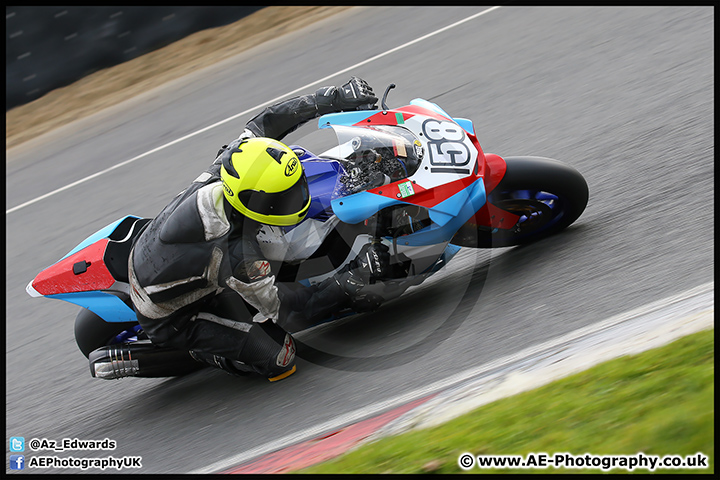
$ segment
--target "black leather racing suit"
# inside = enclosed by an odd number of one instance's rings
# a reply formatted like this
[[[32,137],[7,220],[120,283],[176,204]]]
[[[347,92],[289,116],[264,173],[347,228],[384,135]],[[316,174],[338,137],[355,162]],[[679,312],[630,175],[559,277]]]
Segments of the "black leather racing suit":
[[[275,282],[272,263],[263,257],[256,236],[260,225],[236,212],[224,198],[220,174],[220,153],[214,163],[164,208],[139,236],[130,254],[129,269],[131,296],[140,323],[154,344],[192,351],[196,356],[232,372],[254,372],[270,378],[293,369],[295,348],[293,338],[279,325],[311,323],[314,318],[320,319],[349,304],[349,297],[332,277],[318,286],[307,288],[288,288]],[[298,97],[270,106],[248,122],[245,132],[229,148],[248,136],[268,137],[280,140],[303,123],[317,116],[338,110],[324,103],[320,93]],[[257,312],[270,321],[252,322]]]

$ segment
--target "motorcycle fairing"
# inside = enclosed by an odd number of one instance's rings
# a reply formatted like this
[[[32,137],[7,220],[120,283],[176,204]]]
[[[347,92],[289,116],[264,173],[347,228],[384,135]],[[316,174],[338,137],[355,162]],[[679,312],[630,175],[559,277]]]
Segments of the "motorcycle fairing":
[[[135,312],[118,296],[112,292],[126,293],[127,285],[123,278],[117,279],[109,266],[113,261],[112,249],[122,249],[133,234],[137,234],[138,226],[148,221],[132,215],[128,215],[104,227],[85,239],[57,262],[40,272],[26,287],[27,293],[34,297],[43,296],[75,304],[92,311],[109,322],[121,322],[136,321]],[[122,268],[123,264],[114,268]]]
[[[446,120],[456,122],[465,130],[474,135],[474,129],[470,120],[453,118],[437,105],[424,99],[417,98],[410,101],[411,106],[403,107],[393,110],[382,111],[376,110],[355,111],[332,113],[321,116],[318,121],[319,128],[326,128],[331,125],[361,126],[365,124],[398,125],[404,124],[406,120],[417,114],[428,116],[442,120]],[[413,108],[412,106],[419,107],[419,109]]]
[[[44,296],[65,293],[94,291],[108,289],[116,282],[104,263],[104,254],[109,242],[109,238],[102,238],[74,253],[64,257],[59,261],[38,274],[30,284],[36,293]]]
[[[118,228],[121,224],[129,218],[132,219],[139,219],[140,217],[128,215],[104,227],[88,237],[80,243],[67,254],[59,260],[62,260],[71,255],[72,255],[103,238],[109,238]]]
[[[453,195],[428,209],[433,224],[417,232],[403,236],[401,241],[407,245],[415,246],[439,243],[447,240],[468,220],[482,207],[486,200],[485,190],[482,178],[478,178],[465,186],[469,182],[463,181],[463,188]],[[370,191],[366,191],[332,201],[333,210],[340,219],[347,223],[358,223],[369,217],[368,212],[374,210],[370,215],[386,207],[408,203],[403,201],[375,194]]]
[[[105,237],[66,257],[39,273],[26,289],[31,296],[44,296],[48,298],[62,300],[86,308],[109,322],[128,322],[137,320],[135,313],[121,298],[107,291],[117,287],[119,291],[123,290],[106,266],[104,258],[110,239]],[[102,230],[93,236],[99,235]]]
[[[456,127],[454,131],[460,135],[453,145],[460,144],[468,154],[467,161],[461,165],[466,173],[456,173],[456,168],[442,168],[442,163],[428,163],[429,153],[425,155],[420,171],[408,178],[399,180],[386,185],[331,200],[332,212],[345,223],[357,224],[385,208],[405,204],[426,208],[433,223],[424,229],[404,236],[402,240],[406,245],[424,245],[445,241],[452,237],[456,229],[466,222],[485,204],[486,196],[483,178],[485,171],[484,155],[475,137],[472,122],[463,119],[461,126],[437,105],[422,99],[414,99],[410,106],[388,111],[366,111],[334,113],[323,116],[318,121],[320,128],[329,128],[335,125],[340,127],[371,127],[375,125],[403,126],[411,131],[418,131],[429,122],[457,125],[467,133],[462,135]],[[431,139],[420,135],[420,141],[426,153],[433,147]],[[334,153],[343,152],[343,141],[340,146]]]
[[[52,295],[46,295],[47,298],[62,300],[79,306],[88,309],[108,322],[114,323],[119,322],[137,322],[137,317],[135,311],[131,308],[119,297],[107,292],[99,291],[87,292],[71,293]]]

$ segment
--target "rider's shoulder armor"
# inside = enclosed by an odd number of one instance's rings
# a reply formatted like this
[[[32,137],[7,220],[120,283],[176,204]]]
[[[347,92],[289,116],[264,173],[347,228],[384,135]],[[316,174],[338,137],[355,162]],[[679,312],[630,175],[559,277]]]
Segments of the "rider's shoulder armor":
[[[160,229],[159,237],[162,242],[171,244],[184,243],[196,243],[204,241],[205,237],[203,224],[197,206],[196,195],[197,197],[197,192],[178,205],[176,209],[165,219]]]
[[[195,243],[212,240],[223,236],[229,232],[230,225],[225,214],[222,199],[222,190],[220,182],[216,182],[202,187],[183,200],[164,220],[160,233],[160,240],[166,243]]]
[[[221,253],[228,247],[223,246],[223,234],[230,229],[223,226],[223,221],[214,213],[201,212],[199,206],[211,196],[212,184],[208,185],[193,184],[184,192],[176,197],[148,226],[136,242],[132,262],[139,284],[143,287],[160,284],[168,284],[194,277],[204,277],[206,267],[212,262],[214,247],[219,247]],[[218,280],[214,278],[209,280],[214,283]]]

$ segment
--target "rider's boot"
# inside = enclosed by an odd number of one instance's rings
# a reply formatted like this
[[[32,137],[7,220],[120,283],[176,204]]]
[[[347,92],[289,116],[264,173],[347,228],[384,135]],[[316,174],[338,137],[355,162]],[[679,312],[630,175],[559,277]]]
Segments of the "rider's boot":
[[[234,376],[261,376],[256,369],[240,361],[230,359],[216,355],[194,351],[189,351],[190,355],[198,362],[204,363],[220,369]],[[290,369],[278,374],[272,374],[269,376],[264,376],[271,382],[283,379],[293,374],[296,370],[294,363]]]

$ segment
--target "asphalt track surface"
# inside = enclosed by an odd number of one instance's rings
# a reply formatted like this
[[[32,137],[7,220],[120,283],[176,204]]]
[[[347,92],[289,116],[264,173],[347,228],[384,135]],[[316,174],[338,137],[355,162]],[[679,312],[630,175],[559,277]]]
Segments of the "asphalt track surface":
[[[143,456],[141,473],[180,473],[194,471],[294,432],[301,432],[360,408],[368,407],[481,364],[645,304],[713,280],[714,171],[713,10],[709,8],[548,8],[502,7],[344,72],[348,68],[482,11],[488,7],[359,7],[265,44],[220,65],[184,78],[34,143],[8,152],[6,192],[6,391],[7,437],[113,439],[118,445],[115,451],[58,453],[78,457]],[[178,379],[94,380],[72,337],[75,306],[25,295],[24,286],[41,270],[58,259],[89,234],[125,214],[153,216],[211,162],[217,148],[236,136],[254,111],[22,208],[12,208],[312,83],[309,92],[322,85],[343,83],[352,74],[362,76],[380,93],[388,83],[397,83],[387,103],[397,107],[418,96],[431,100],[455,116],[472,118],[483,150],[502,155],[540,155],[564,160],[582,172],[591,188],[588,208],[573,227],[554,237],[526,247],[484,251],[462,250],[445,270],[376,313],[300,333],[298,373],[277,384],[233,378],[219,371],[206,371]]]

